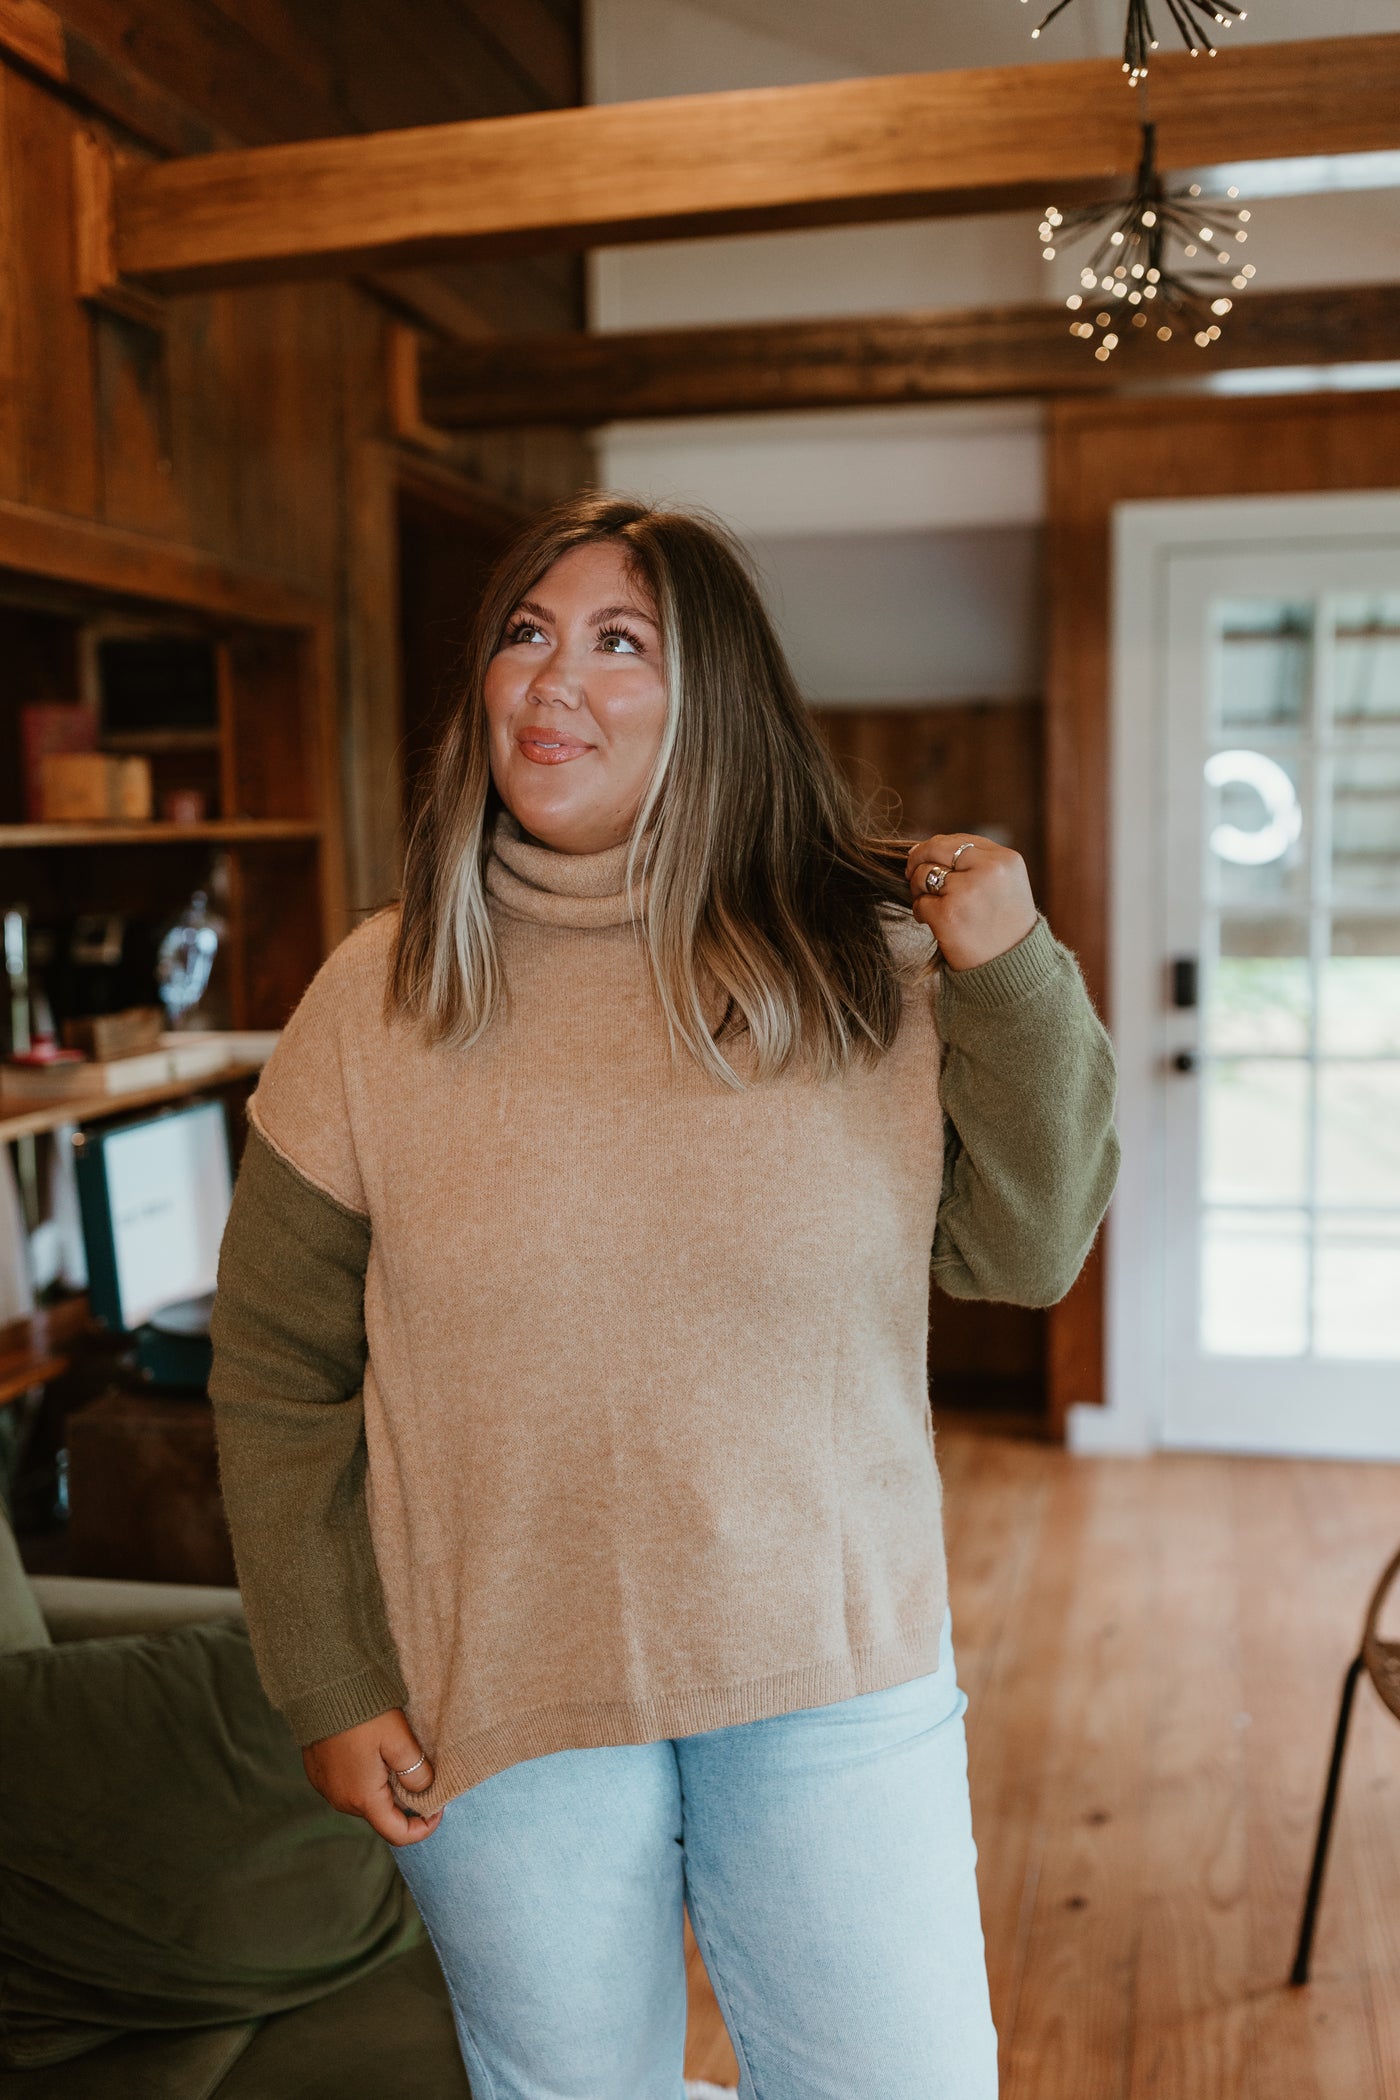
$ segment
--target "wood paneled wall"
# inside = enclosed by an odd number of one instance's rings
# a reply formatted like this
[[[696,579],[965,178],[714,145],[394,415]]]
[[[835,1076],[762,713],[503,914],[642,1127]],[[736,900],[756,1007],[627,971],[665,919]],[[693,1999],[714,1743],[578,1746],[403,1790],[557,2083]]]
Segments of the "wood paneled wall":
[[[1049,912],[1057,934],[1076,950],[1092,993],[1108,1018],[1109,772],[1108,749],[1112,514],[1123,501],[1377,489],[1400,487],[1400,394],[1378,392],[1200,399],[1139,399],[1110,404],[1060,404],[1050,411],[1046,796]],[[1070,1403],[1103,1399],[1103,1272],[1100,1246],[1069,1296],[1051,1314],[1049,1376],[1052,1419],[1062,1425]]]
[[[569,328],[582,320],[578,266],[568,259],[490,266],[395,283],[265,287],[158,301],[149,324],[80,299],[74,251],[74,141],[87,129],[141,155],[542,107],[578,97],[578,28],[576,0],[443,1],[400,15],[387,0],[290,5],[287,0],[61,0],[62,79],[0,47],[0,497],[41,521],[53,513],[152,538],[273,577],[317,598],[337,618],[351,907],[379,901],[396,876],[399,804],[370,786],[397,757],[397,472],[411,457],[396,441],[388,407],[388,340],[398,297],[430,307],[439,297],[481,329]],[[589,456],[576,435],[491,434],[458,447],[436,471],[491,488],[522,509],[578,484]]]
[[[986,832],[1023,853],[1037,897],[1043,896],[1044,864],[1042,706],[1037,700],[1008,702],[977,701],[909,706],[819,707],[815,717],[843,768],[868,806],[872,827],[888,828],[912,840],[941,830]],[[1043,1417],[1045,1408],[1046,1314],[1041,1310],[952,1299],[934,1287],[928,1363],[934,1407],[961,1406]]]

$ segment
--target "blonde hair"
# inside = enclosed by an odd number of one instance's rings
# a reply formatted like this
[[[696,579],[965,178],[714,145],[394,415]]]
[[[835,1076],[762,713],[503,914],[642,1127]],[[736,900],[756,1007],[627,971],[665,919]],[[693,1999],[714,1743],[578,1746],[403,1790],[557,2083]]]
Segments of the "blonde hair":
[[[910,911],[901,845],[863,839],[855,803],[802,701],[742,551],[711,520],[613,495],[590,493],[567,499],[530,524],[495,566],[472,628],[461,695],[434,758],[429,784],[410,835],[389,996],[390,1010],[421,1020],[431,1040],[465,1047],[486,1030],[504,995],[502,967],[487,908],[485,873],[499,801],[491,776],[482,684],[513,610],[557,559],[582,544],[616,540],[652,594],[660,626],[668,706],[660,751],[631,834],[626,875],[639,900],[637,926],[671,1038],[717,1079],[736,1087],[803,1063],[822,1077],[877,1058],[894,1042],[901,1010],[901,980],[883,922],[889,911]],[[725,1044],[747,1037],[743,1075],[725,1053]]]

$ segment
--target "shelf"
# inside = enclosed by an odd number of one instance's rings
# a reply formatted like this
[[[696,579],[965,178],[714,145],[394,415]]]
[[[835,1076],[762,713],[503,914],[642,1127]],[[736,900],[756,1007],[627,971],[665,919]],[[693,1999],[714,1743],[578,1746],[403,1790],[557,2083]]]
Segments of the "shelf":
[[[175,844],[201,841],[248,843],[318,840],[322,827],[313,820],[235,818],[180,825],[163,821],[91,823],[29,823],[0,825],[0,849],[83,845]]]
[[[157,1086],[119,1094],[105,1092],[69,1096],[60,1100],[20,1104],[13,1096],[0,1098],[0,1143],[50,1131],[67,1124],[107,1120],[141,1108],[156,1106],[214,1090],[257,1075],[262,1070],[262,1061],[245,1059],[188,1079],[167,1081]]]
[[[0,1407],[22,1398],[31,1388],[58,1376],[69,1367],[71,1345],[94,1326],[85,1295],[78,1295],[66,1301],[0,1327]]]

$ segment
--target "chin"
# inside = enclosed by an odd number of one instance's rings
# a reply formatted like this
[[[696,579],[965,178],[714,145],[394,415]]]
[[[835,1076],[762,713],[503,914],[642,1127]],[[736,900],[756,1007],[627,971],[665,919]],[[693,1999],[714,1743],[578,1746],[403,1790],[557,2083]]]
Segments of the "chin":
[[[586,797],[560,791],[551,781],[510,782],[511,792],[501,798],[522,829],[547,846],[566,852],[592,852],[619,841],[627,835],[627,826],[619,832],[616,818]]]

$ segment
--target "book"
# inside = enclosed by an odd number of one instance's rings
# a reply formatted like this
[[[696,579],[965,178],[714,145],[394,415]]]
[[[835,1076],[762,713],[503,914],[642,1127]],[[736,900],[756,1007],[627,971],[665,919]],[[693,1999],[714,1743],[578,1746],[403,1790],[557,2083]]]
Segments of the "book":
[[[163,1033],[158,1046],[101,1061],[86,1059],[34,1066],[0,1065],[0,1094],[7,1102],[28,1104],[134,1093],[180,1081],[192,1081],[212,1076],[232,1064],[265,1062],[276,1042],[278,1031],[193,1031],[189,1033]]]

